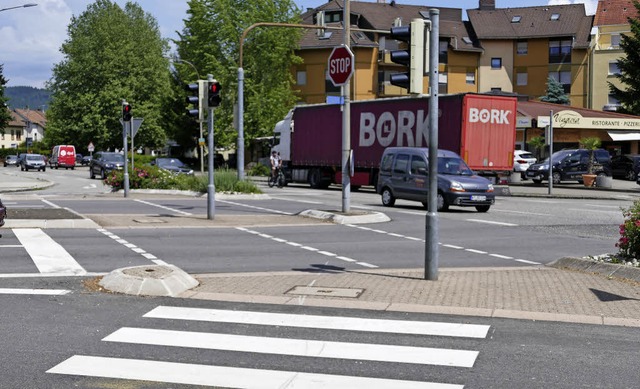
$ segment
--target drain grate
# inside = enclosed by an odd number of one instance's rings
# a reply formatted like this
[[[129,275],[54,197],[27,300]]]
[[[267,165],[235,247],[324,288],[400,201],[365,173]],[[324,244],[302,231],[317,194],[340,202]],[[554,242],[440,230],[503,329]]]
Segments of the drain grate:
[[[364,291],[364,289],[358,288],[347,288],[325,287],[299,286],[295,286],[284,294],[320,296],[333,297],[358,298]]]

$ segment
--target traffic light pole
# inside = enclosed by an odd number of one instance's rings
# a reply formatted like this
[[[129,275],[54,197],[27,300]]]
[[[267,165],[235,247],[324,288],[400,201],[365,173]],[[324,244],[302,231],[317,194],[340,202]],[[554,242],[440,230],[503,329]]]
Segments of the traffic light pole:
[[[214,156],[215,152],[214,139],[214,108],[209,107],[207,120],[208,126],[208,146],[209,150],[208,155],[208,173],[207,202],[207,217],[209,220],[213,220],[215,216],[215,194],[214,171]],[[208,78],[209,85],[213,82],[213,76],[209,73]]]
[[[549,129],[548,133],[546,137],[547,141],[549,144],[549,167],[548,188],[548,194],[551,195],[553,187],[553,162],[552,158],[553,152],[553,110],[551,110],[549,117],[550,118],[548,127]]]
[[[429,54],[429,135],[429,153],[428,157],[429,161],[428,168],[429,178],[428,205],[428,211],[426,217],[425,254],[425,280],[438,281],[438,273],[439,251],[438,242],[439,238],[438,233],[439,225],[437,209],[437,199],[438,177],[437,171],[438,131],[438,76],[439,54],[438,50],[439,40],[439,9],[430,9],[429,12],[431,23],[431,30],[429,40],[430,49]]]
[[[131,121],[123,121],[123,133],[124,155],[124,181],[123,185],[124,189],[124,198],[128,197],[129,191],[129,184],[128,161],[128,144],[127,135],[130,131]]]

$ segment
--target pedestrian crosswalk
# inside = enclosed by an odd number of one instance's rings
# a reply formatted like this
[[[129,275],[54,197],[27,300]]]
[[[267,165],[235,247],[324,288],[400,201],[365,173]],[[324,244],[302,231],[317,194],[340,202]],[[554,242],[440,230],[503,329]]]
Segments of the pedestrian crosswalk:
[[[410,364],[428,369],[437,366],[465,369],[474,367],[479,351],[376,343],[317,340],[324,335],[340,331],[385,335],[405,335],[423,337],[441,336],[455,338],[486,339],[490,327],[486,325],[405,320],[376,319],[370,318],[244,311],[168,306],[159,306],[144,314],[141,327],[121,327],[101,340],[110,344],[150,346],[166,348],[161,358],[126,358],[121,355],[74,355],[48,370],[51,374],[152,381],[164,383],[236,388],[417,388],[444,389],[463,388],[464,384],[445,382],[428,382],[417,380],[393,379],[394,374],[375,376],[332,374],[322,367],[325,361],[340,360],[374,363]],[[194,358],[194,363],[185,363],[184,357],[172,362],[170,357],[177,348],[194,351],[199,354],[208,350],[231,351],[238,355],[282,356],[312,358],[318,371],[295,371],[288,369],[286,364],[282,369],[265,369],[260,366],[250,367],[249,356],[238,361],[239,366],[204,364]],[[278,329],[286,334],[261,336],[240,333],[248,329]],[[192,331],[189,324],[194,321],[199,329],[223,324],[227,331]],[[297,329],[311,330],[315,334],[310,340],[302,337]],[[388,336],[378,336],[383,341]],[[174,325],[180,329],[169,329]]]

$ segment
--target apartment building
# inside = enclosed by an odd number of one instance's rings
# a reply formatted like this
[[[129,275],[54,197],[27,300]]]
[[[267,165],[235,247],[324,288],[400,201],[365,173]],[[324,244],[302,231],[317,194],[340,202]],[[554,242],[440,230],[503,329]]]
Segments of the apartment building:
[[[10,111],[12,119],[4,130],[0,130],[0,148],[17,148],[20,144],[25,142],[29,139],[33,142],[41,141],[44,137],[46,125],[46,117],[43,111],[24,109],[14,109]]]
[[[599,0],[591,32],[591,47],[589,60],[591,64],[590,78],[589,107],[596,110],[615,111],[619,106],[619,101],[609,92],[609,82],[620,88],[621,84],[617,77],[619,73],[618,60],[625,55],[620,46],[622,35],[631,33],[628,18],[638,18],[638,13],[631,0]]]

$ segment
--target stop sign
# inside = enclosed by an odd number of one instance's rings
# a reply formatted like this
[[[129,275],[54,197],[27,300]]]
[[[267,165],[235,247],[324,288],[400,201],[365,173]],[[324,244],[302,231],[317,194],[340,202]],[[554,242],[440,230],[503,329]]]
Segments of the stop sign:
[[[354,54],[345,46],[339,46],[334,48],[329,57],[328,62],[329,76],[334,86],[340,86],[346,83],[352,75],[354,70]]]

